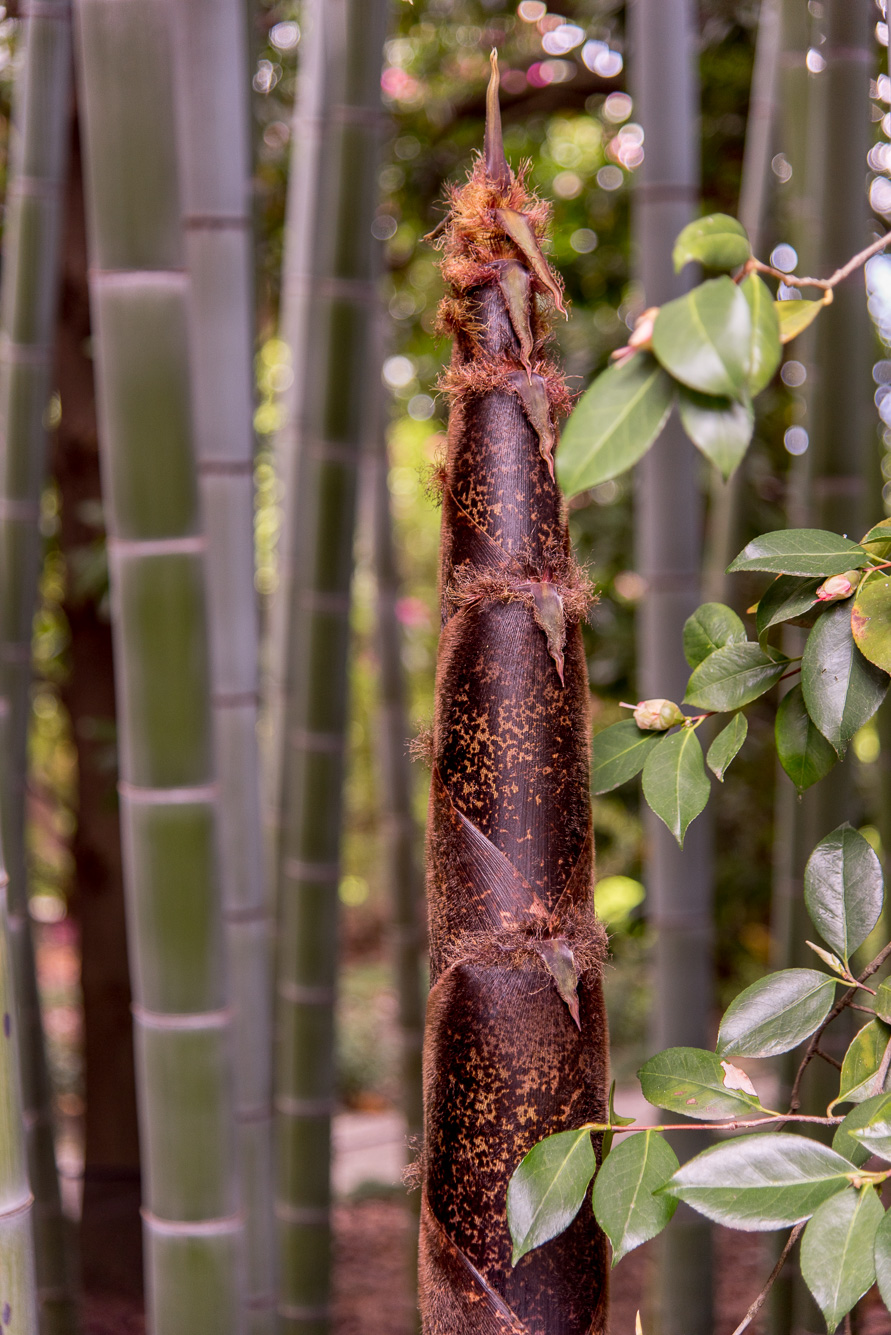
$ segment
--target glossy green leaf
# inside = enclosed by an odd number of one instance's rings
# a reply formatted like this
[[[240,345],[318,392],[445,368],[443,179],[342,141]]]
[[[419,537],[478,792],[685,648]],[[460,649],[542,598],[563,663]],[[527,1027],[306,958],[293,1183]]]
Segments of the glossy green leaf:
[[[891,1108],[884,1101],[887,1096],[880,1096],[882,1103],[862,1126],[848,1129],[852,1139],[860,1142],[869,1155],[875,1155],[887,1161],[891,1161]]]
[[[780,337],[782,344],[787,344],[805,330],[816,318],[825,303],[822,299],[813,301],[798,299],[792,299],[775,302],[775,308],[778,320]]]
[[[637,1073],[644,1096],[651,1104],[699,1120],[707,1121],[752,1116],[763,1110],[758,1098],[741,1090],[729,1089],[725,1084],[726,1074],[716,1053],[696,1048],[676,1047],[664,1050],[646,1062]]]
[[[812,1034],[826,1017],[834,1002],[837,980],[816,970],[795,968],[772,973],[748,987],[739,994],[725,1013],[720,1025],[717,1047],[718,1056],[761,1057],[775,1056],[790,1050]]]
[[[751,273],[743,280],[740,287],[749,305],[752,324],[752,335],[748,373],[748,386],[752,397],[762,391],[771,381],[779,366],[782,356],[782,347],[780,339],[779,322],[770,290],[758,275]]]
[[[669,1223],[677,1207],[677,1199],[660,1192],[679,1166],[677,1156],[658,1132],[646,1131],[625,1138],[612,1151],[598,1173],[593,1194],[593,1206],[596,1219],[612,1244],[613,1267],[629,1252],[655,1236]]]
[[[516,1265],[525,1254],[563,1232],[578,1213],[596,1168],[596,1161],[589,1131],[578,1129],[554,1134],[537,1143],[525,1156],[511,1178],[507,1194],[507,1217],[513,1245],[512,1264]]]
[[[804,898],[811,920],[823,938],[839,955],[846,964],[852,954],[864,941],[878,921],[884,899],[883,876],[879,858],[864,836],[847,824],[843,824],[819,842],[809,859],[804,874]]]
[[[882,1111],[887,1115],[891,1115],[891,1095],[882,1093],[871,1097],[856,1105],[848,1112],[843,1121],[836,1129],[832,1142],[832,1148],[849,1160],[856,1166],[862,1166],[870,1156],[870,1152],[853,1136],[852,1132],[865,1126],[876,1113]]]
[[[726,214],[717,213],[705,216],[690,223],[683,229],[676,240],[672,255],[675,271],[679,273],[688,262],[695,261],[707,268],[730,271],[739,268],[750,258],[751,248],[745,229],[736,219]]]
[[[845,603],[837,603],[821,615],[809,635],[803,655],[801,684],[808,714],[839,755],[843,755],[852,737],[872,716],[882,702],[888,687],[889,676],[864,658],[854,643],[849,606]]]
[[[788,691],[779,704],[775,720],[775,743],[780,763],[800,794],[829,773],[838,760],[838,755],[810,718],[805,707],[802,689],[799,683]]]
[[[737,709],[754,700],[771,688],[789,667],[788,660],[778,655],[779,661],[766,653],[756,642],[728,644],[712,654],[694,669],[689,680],[684,702],[699,708],[723,712]]]
[[[875,1283],[876,1273],[874,1250],[876,1233],[884,1211],[875,1189],[868,1185],[859,1191],[851,1188],[825,1201],[815,1212],[804,1232],[801,1242],[800,1260],[802,1276],[822,1311],[827,1325],[828,1335],[832,1334],[857,1301]]]
[[[664,736],[662,732],[641,730],[633,720],[629,719],[610,726],[593,736],[591,752],[591,788],[593,793],[600,794],[607,792],[636,776],[641,770],[650,751]]]
[[[745,1231],[766,1231],[787,1227],[809,1218],[824,1201],[847,1188],[853,1169],[851,1163],[819,1142],[802,1135],[772,1132],[736,1138],[708,1149],[685,1164],[675,1174],[665,1189],[716,1222]]]
[[[885,979],[879,984],[873,1004],[877,1016],[891,1025],[891,980]]]
[[[731,476],[744,457],[754,431],[754,412],[750,396],[740,400],[699,393],[681,386],[678,399],[681,422],[688,437],[707,459],[716,466],[726,480]]]
[[[712,653],[727,644],[746,641],[745,626],[733,610],[722,603],[711,602],[703,604],[686,620],[683,630],[683,649],[688,663],[693,669]]]
[[[652,342],[653,350],[660,363],[681,384],[705,394],[742,398],[747,392],[747,379],[752,327],[749,306],[739,287],[725,276],[704,282],[686,294],[661,307],[654,323]]]
[[[659,434],[670,412],[675,392],[671,379],[650,355],[638,353],[625,362],[611,367],[598,376],[579,400],[564,427],[556,460],[557,479],[567,499],[630,468],[645,454]]]
[[[810,529],[785,529],[767,533],[751,541],[727,568],[729,572],[754,570],[809,577],[839,574],[865,563],[866,555],[862,547],[832,532]]]
[[[706,758],[708,766],[721,782],[728,767],[741,748],[747,736],[748,724],[743,713],[737,713],[715,738],[710,747]]]
[[[873,1020],[862,1027],[849,1046],[842,1063],[839,1092],[830,1107],[847,1102],[859,1103],[884,1091],[888,1083],[887,1074],[884,1080],[880,1079],[883,1060],[891,1037],[891,1027],[879,1020]]]
[[[636,1119],[621,1116],[615,1110],[614,1104],[616,1085],[616,1081],[612,1080],[610,1087],[608,1101],[607,1121],[610,1127],[620,1127],[633,1125]],[[604,1164],[611,1151],[615,1134],[613,1130],[609,1130],[603,1134],[601,1145],[601,1159]]]
[[[882,1300],[887,1308],[891,1311],[891,1214],[886,1213],[879,1223],[876,1233],[874,1245],[874,1257],[878,1287]]]
[[[859,650],[872,663],[887,673],[891,672],[891,579],[887,571],[879,571],[867,578],[860,587],[854,599],[851,611],[851,623],[853,636]]]
[[[874,556],[886,560],[891,553],[891,519],[886,519],[871,527],[861,540],[861,544]]]
[[[701,746],[695,732],[688,728],[682,728],[677,732],[663,736],[658,746],[650,751],[644,764],[642,781],[644,796],[653,811],[666,824],[682,847],[686,831],[692,821],[701,813],[708,801],[711,786],[705,772]]]
[[[822,577],[804,578],[798,576],[780,575],[774,580],[760,600],[756,612],[756,629],[760,640],[771,626],[805,616],[818,603],[817,590],[823,581]]]

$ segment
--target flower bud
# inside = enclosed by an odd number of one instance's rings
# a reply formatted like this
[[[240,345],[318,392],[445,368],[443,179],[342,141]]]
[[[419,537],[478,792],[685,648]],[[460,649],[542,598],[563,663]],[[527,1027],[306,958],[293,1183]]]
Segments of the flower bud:
[[[834,602],[849,598],[854,592],[859,581],[861,572],[857,570],[850,570],[842,574],[830,577],[823,582],[817,590],[816,595],[817,599],[824,602]]]
[[[652,339],[655,321],[659,311],[659,307],[649,307],[641,314],[635,323],[633,331],[628,340],[628,347],[635,349],[650,349],[652,345]]]
[[[633,712],[634,721],[640,729],[662,731],[684,722],[685,717],[679,708],[673,701],[658,698],[639,702]]]

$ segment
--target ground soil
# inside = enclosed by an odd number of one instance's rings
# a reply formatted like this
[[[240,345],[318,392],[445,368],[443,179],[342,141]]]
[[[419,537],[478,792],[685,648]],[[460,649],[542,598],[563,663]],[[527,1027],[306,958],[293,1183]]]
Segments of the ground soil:
[[[409,1250],[414,1221],[402,1200],[372,1198],[336,1206],[334,1214],[336,1259],[333,1335],[411,1335],[410,1265]],[[763,1236],[716,1229],[718,1285],[715,1335],[731,1335],[771,1270]],[[627,1256],[613,1273],[611,1285],[611,1335],[634,1335],[636,1310],[642,1306],[651,1256],[651,1244]],[[143,1316],[121,1301],[95,1297],[86,1303],[84,1335],[145,1335]],[[873,1290],[857,1309],[856,1335],[891,1335],[891,1319]],[[750,1328],[752,1335],[763,1335],[764,1323],[758,1318]]]

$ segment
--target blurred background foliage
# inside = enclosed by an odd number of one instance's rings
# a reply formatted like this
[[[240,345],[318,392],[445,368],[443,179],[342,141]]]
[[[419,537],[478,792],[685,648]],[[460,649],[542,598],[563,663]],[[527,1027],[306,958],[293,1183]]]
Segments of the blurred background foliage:
[[[625,6],[617,0],[559,0],[556,13],[538,0],[419,0],[395,5],[381,84],[390,119],[375,235],[385,244],[381,300],[387,315],[382,377],[389,399],[390,490],[405,583],[400,608],[412,719],[420,730],[431,721],[438,614],[436,585],[439,517],[429,484],[444,445],[445,402],[436,389],[449,344],[435,332],[441,288],[436,251],[425,238],[443,216],[446,187],[462,179],[482,138],[483,97],[491,46],[501,55],[506,153],[514,165],[524,161],[534,188],[553,201],[552,259],[565,282],[573,314],[554,331],[572,390],[581,391],[625,338],[642,304],[631,275],[629,215],[635,171],[647,149],[624,83]],[[388,911],[378,800],[374,581],[370,557],[369,505],[359,535],[355,584],[350,777],[341,897],[343,941],[340,1059],[342,1099],[354,1107],[384,1106],[398,1099],[396,1006],[384,943]],[[257,351],[256,583],[264,610],[274,586],[281,497],[272,457],[281,394],[292,380],[288,349],[276,336],[291,118],[300,58],[300,5],[261,1],[254,8],[254,115],[259,335]],[[101,549],[83,553],[83,570],[67,569],[55,541],[59,500],[50,486],[43,502],[47,551],[34,646],[40,676],[34,687],[30,840],[34,917],[47,924],[63,918],[76,806],[76,776],[68,725],[59,698],[69,640],[62,605],[74,579],[97,601],[106,596]],[[716,841],[717,965],[721,1005],[765,970],[768,960],[774,769],[772,705],[753,711],[749,743],[718,794]],[[621,700],[636,700],[633,614],[646,588],[632,566],[632,479],[625,475],[573,500],[570,528],[577,555],[589,569],[599,597],[585,630],[595,729],[618,720]],[[594,801],[600,905],[610,928],[613,954],[607,982],[616,1075],[629,1075],[644,1055],[648,943],[637,785]],[[701,0],[702,211],[736,212],[758,12],[756,0]],[[793,369],[760,399],[755,441],[746,463],[743,537],[784,525],[786,486],[802,409]],[[10,68],[15,48],[16,19],[0,20],[0,178],[5,172]],[[876,48],[874,183],[887,181],[888,81],[880,79],[881,33]],[[873,725],[856,740],[857,766],[867,812],[879,742]],[[757,598],[760,588],[739,578],[730,595],[739,611]],[[426,809],[427,771],[415,765],[419,841]],[[56,1062],[65,1094],[77,1089],[77,1071]],[[787,179],[781,153],[774,162],[777,197]],[[882,390],[885,366],[877,339],[877,379]],[[766,253],[784,240],[770,224]],[[886,446],[877,415],[877,463]],[[809,0],[817,29],[821,6]]]

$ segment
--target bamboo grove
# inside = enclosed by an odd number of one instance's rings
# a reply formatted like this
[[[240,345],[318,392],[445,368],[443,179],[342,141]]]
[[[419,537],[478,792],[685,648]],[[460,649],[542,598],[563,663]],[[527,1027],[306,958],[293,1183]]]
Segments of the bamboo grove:
[[[417,1188],[419,1308],[424,1335],[599,1335],[609,1328],[609,1263],[660,1237],[651,1327],[661,1335],[712,1330],[709,1223],[789,1233],[738,1332],[754,1320],[791,1255],[831,1334],[874,1282],[891,1307],[891,1230],[878,1193],[891,1171],[891,990],[881,971],[890,951],[881,863],[866,837],[829,816],[850,812],[845,753],[883,705],[891,672],[891,520],[829,505],[833,477],[867,495],[857,379],[869,334],[858,274],[890,237],[860,249],[865,209],[811,165],[794,207],[819,198],[833,223],[810,280],[760,258],[778,89],[805,37],[786,3],[764,0],[741,202],[743,219],[699,212],[694,14],[688,0],[635,0],[628,18],[643,155],[634,222],[646,308],[628,315],[628,337],[575,406],[555,350],[554,320],[568,313],[563,281],[549,257],[551,208],[505,155],[497,53],[491,55],[483,141],[433,233],[444,289],[435,326],[452,353],[439,387],[448,405],[448,440],[431,482],[442,509],[435,717],[415,748],[429,761],[427,883],[430,986],[425,1025],[396,553],[387,485],[378,215],[382,49],[398,21],[388,0],[306,0],[299,12],[300,76],[293,123],[279,329],[291,360],[276,444],[283,526],[266,644],[255,592],[253,368],[256,315],[249,13],[237,0],[26,0],[20,12],[0,291],[0,820],[7,871],[0,876],[0,1323],[12,1335],[67,1335],[78,1328],[75,1251],[62,1207],[29,912],[26,842],[32,631],[39,595],[66,181],[82,169],[102,515],[114,647],[118,782],[140,1143],[145,1300],[151,1335],[325,1335],[333,1329],[331,1156],[354,564],[363,495],[379,600],[381,807],[386,813],[407,1126],[421,1135],[409,1182]],[[759,728],[748,720],[777,688],[774,740],[783,783],[813,793],[801,818],[778,799],[777,830],[794,847],[787,958],[731,1002],[710,1049],[710,794]],[[661,1005],[639,1077],[644,1098],[679,1122],[632,1125],[609,1086],[604,927],[595,916],[592,800],[640,777],[647,814],[646,858]],[[637,562],[649,586],[639,618],[641,700],[593,738],[583,625],[597,598],[570,545],[570,510],[637,465]],[[796,355],[836,367],[809,405],[821,472],[800,508],[810,524],[734,541],[761,398],[797,338]],[[868,133],[866,0],[826,0],[823,91],[807,93],[840,158],[856,139],[844,190],[855,195]],[[790,1078],[777,1110],[735,1061],[780,1057]],[[708,510],[707,602],[698,606],[701,505],[696,469],[701,455],[715,474]],[[748,625],[734,609],[724,566],[762,584]],[[528,1],[516,11],[547,38],[559,17]],[[820,938],[801,967],[804,914]]]

